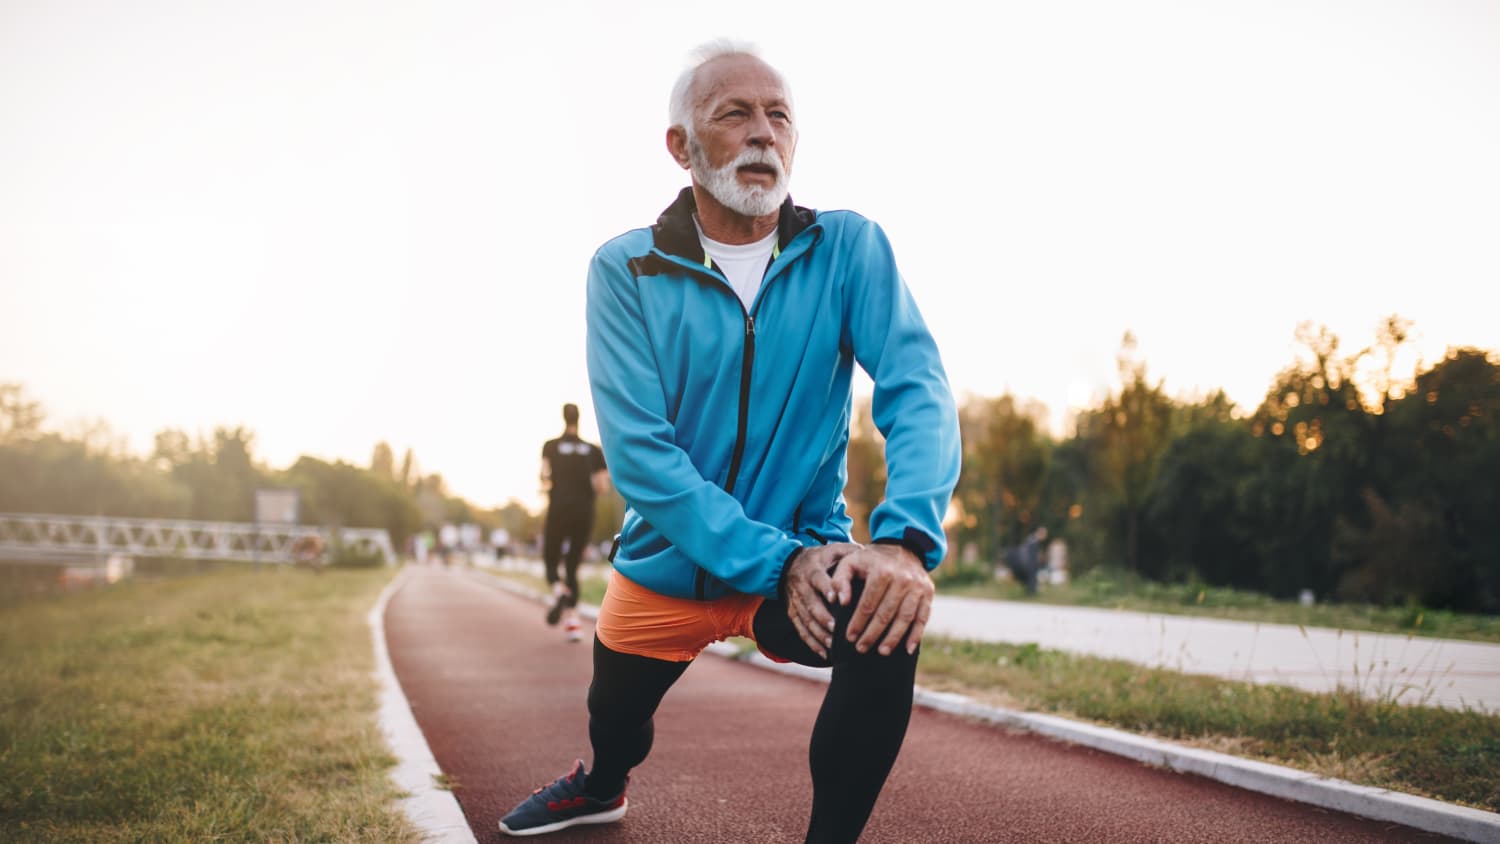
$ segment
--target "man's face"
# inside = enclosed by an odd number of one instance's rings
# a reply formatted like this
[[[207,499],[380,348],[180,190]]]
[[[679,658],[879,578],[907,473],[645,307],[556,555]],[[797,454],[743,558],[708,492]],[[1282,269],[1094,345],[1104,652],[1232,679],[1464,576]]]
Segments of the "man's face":
[[[714,61],[702,68],[694,91],[695,107],[686,140],[693,178],[718,201],[740,215],[756,217],[774,213],[787,195],[797,137],[788,96],[778,75],[761,61],[747,56],[731,56]]]

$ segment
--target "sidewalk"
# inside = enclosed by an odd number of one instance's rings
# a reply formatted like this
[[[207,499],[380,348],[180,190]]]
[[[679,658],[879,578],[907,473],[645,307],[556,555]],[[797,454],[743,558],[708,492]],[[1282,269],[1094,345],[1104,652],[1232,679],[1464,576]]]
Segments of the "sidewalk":
[[[1156,667],[1260,683],[1287,685],[1315,692],[1330,692],[1343,685],[1367,696],[1407,703],[1500,712],[1500,645],[1432,638],[1297,627],[1150,613],[956,597],[938,595],[928,630],[933,634],[978,641],[1019,643],[1036,642],[1040,647],[1121,660]]]

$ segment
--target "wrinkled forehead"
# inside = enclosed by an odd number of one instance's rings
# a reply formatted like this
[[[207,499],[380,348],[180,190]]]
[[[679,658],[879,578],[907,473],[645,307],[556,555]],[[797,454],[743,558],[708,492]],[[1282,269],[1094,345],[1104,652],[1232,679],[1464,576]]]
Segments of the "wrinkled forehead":
[[[717,58],[706,63],[699,69],[693,88],[694,114],[713,109],[718,104],[738,100],[761,104],[778,104],[791,109],[791,94],[780,74],[760,59],[745,54]]]

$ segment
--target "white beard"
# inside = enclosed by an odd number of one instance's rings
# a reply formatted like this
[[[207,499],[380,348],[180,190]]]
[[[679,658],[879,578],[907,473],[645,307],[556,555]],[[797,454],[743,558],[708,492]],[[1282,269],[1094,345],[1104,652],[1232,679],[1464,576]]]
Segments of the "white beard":
[[[762,148],[750,148],[743,151],[732,161],[720,168],[711,168],[702,146],[695,137],[689,136],[688,141],[692,175],[716,200],[734,212],[747,217],[762,217],[775,212],[784,202],[789,190],[789,179],[781,161],[773,150]],[[770,187],[746,186],[737,179],[738,168],[750,164],[762,164],[775,168],[776,181]]]

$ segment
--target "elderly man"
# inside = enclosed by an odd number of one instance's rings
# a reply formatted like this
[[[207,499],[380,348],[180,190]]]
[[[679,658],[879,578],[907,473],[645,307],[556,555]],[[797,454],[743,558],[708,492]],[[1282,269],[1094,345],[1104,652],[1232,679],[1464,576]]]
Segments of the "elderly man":
[[[777,72],[746,49],[721,44],[705,50],[674,86],[666,147],[693,182],[651,227],[631,231],[603,245],[593,258],[588,278],[587,359],[603,449],[628,508],[612,557],[615,570],[596,625],[589,705],[593,768],[577,760],[571,771],[524,800],[499,825],[507,834],[528,835],[623,817],[628,772],[645,759],[653,742],[653,713],[669,688],[709,643],[732,636],[750,636],[770,658],[834,669],[809,747],[814,799],[807,842],[844,842],[858,839],[902,744],[910,715],[916,658],[933,597],[930,572],[946,551],[941,521],[960,470],[957,416],[936,345],[896,268],[890,245],[878,226],[851,211],[817,212],[793,205],[787,194],[797,137],[791,94]],[[843,497],[854,363],[872,376],[875,423],[886,438],[888,477],[885,499],[869,516],[870,546],[853,545]]]

